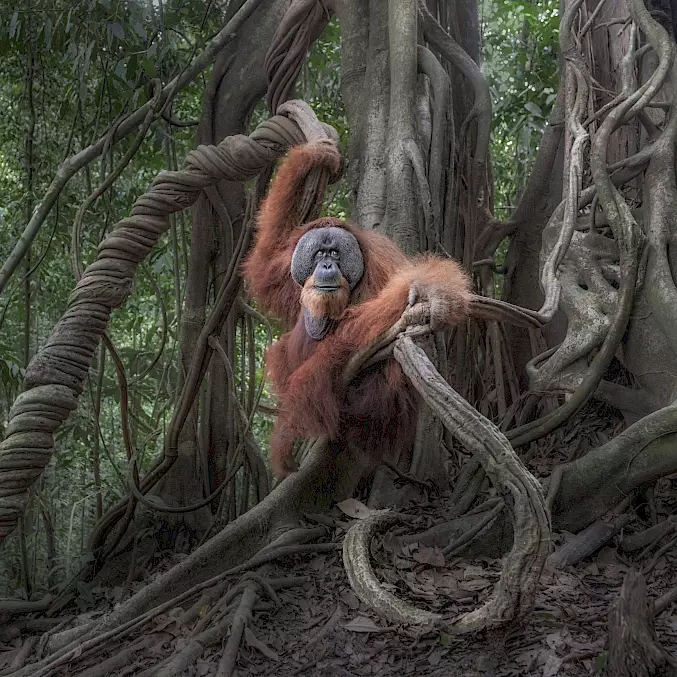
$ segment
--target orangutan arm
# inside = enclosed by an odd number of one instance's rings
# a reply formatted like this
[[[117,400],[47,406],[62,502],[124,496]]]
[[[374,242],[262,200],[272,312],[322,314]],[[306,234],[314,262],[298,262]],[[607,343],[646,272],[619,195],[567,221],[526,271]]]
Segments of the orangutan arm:
[[[300,289],[293,281],[291,275],[291,262],[296,240],[293,233],[301,224],[300,210],[305,180],[314,167],[325,167],[334,174],[338,172],[340,165],[340,155],[335,143],[329,140],[292,148],[280,167],[257,217],[257,231],[253,249],[244,265],[243,272],[251,293],[257,299],[263,310],[272,312],[290,323],[298,313]]]

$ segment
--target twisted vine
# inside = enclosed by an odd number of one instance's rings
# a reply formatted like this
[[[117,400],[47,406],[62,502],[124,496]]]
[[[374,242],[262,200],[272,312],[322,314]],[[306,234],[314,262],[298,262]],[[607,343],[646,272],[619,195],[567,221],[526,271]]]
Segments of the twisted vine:
[[[498,626],[523,617],[533,608],[537,586],[550,549],[550,516],[540,485],[522,463],[506,438],[494,425],[452,389],[440,375],[423,350],[411,339],[428,331],[430,327],[420,326],[409,327],[403,332],[405,318],[376,341],[369,349],[355,355],[344,374],[347,380],[363,365],[386,351],[391,351],[416,389],[449,431],[456,438],[477,457],[494,483],[506,496],[513,522],[514,544],[504,562],[501,577],[491,597],[478,609],[455,618],[451,618],[420,609],[396,597],[380,584],[372,568],[370,558],[370,542],[374,535],[399,521],[399,517],[391,511],[379,511],[352,526],[344,540],[343,553],[344,566],[352,588],[362,601],[391,622],[424,625],[436,625],[451,633],[462,634]]]
[[[54,434],[76,407],[96,348],[107,327],[113,309],[121,306],[130,294],[132,280],[138,266],[146,257],[159,238],[169,227],[169,215],[190,207],[203,189],[222,180],[248,180],[272,163],[291,146],[304,140],[304,135],[296,122],[278,115],[261,124],[250,136],[238,135],[225,138],[218,146],[199,146],[188,154],[181,171],[160,171],[147,192],[136,200],[129,217],[122,219],[99,246],[96,260],[87,267],[69,299],[67,308],[44,347],[27,366],[23,390],[12,406],[4,439],[0,445],[0,543],[13,531],[28,500],[30,487],[41,474],[54,451]]]

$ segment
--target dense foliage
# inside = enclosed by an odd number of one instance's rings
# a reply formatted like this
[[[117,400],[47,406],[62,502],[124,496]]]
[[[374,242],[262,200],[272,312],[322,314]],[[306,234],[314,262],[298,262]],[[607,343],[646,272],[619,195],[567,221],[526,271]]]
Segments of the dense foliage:
[[[533,2],[497,2],[485,0],[480,9],[483,43],[483,68],[491,89],[493,108],[492,160],[496,216],[503,219],[515,204],[523,188],[558,88],[558,71],[557,48],[559,21],[559,4],[550,0],[537,0]]]
[[[147,102],[153,78],[167,83],[219,28],[226,3],[198,0],[143,3],[132,0],[88,0],[60,5],[49,0],[28,0],[19,7],[5,3],[0,9],[0,105],[3,111],[0,141],[0,257],[4,262],[63,161],[115,127],[121,116]],[[7,412],[20,387],[25,361],[39,348],[62,313],[74,283],[74,256],[85,265],[91,260],[103,235],[125,214],[159,169],[176,167],[194,143],[195,126],[176,126],[156,119],[140,147],[109,190],[91,204],[74,236],[73,225],[80,205],[119,164],[134,141],[134,135],[109,147],[103,159],[86,167],[71,180],[33,246],[29,261],[19,271],[0,300],[0,430],[4,428]],[[87,557],[87,538],[97,517],[97,493],[104,509],[125,493],[126,456],[120,433],[120,391],[117,371],[108,355],[101,372],[94,368],[80,407],[60,433],[54,463],[36,486],[23,530],[35,586],[41,590],[75,572],[82,557]],[[556,91],[557,77],[556,41],[558,8],[554,0],[487,2],[482,5],[484,69],[490,82],[495,109],[492,158],[497,216],[502,217],[521,191]],[[125,367],[129,388],[133,442],[146,464],[159,452],[175,397],[178,321],[185,285],[190,223],[188,214],[177,219],[138,276],[131,299],[114,317],[109,334]],[[349,133],[340,95],[340,26],[333,19],[314,48],[301,73],[298,94],[339,131],[343,145]],[[174,120],[195,121],[200,115],[205,75],[182,93],[169,111]],[[0,568],[0,593],[21,586],[19,535],[6,544]],[[327,212],[345,218],[351,201],[346,183],[337,185]],[[271,423],[265,414],[255,418],[254,429],[263,445]],[[101,458],[100,488],[96,484],[92,469],[94,453]],[[47,563],[50,538],[56,545],[50,578]],[[262,326],[255,335],[262,346],[268,338]],[[260,105],[252,123],[268,114]],[[256,379],[262,379],[262,364],[256,364]]]

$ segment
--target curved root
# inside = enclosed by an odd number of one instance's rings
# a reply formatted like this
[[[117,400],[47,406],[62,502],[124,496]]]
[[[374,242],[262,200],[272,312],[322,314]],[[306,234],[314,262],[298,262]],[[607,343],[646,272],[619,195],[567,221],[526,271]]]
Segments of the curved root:
[[[371,565],[370,556],[370,542],[377,533],[400,522],[400,518],[398,514],[389,510],[375,512],[365,519],[359,520],[348,530],[343,543],[343,558],[345,570],[352,589],[359,598],[391,622],[421,625],[436,624],[441,620],[441,616],[418,608],[398,598],[381,586]]]
[[[550,537],[550,519],[541,487],[521,462],[503,434],[452,389],[440,375],[422,350],[407,336],[401,336],[395,341],[394,355],[426,403],[455,437],[478,457],[489,477],[512,501],[506,501],[511,510],[515,539],[512,550],[505,559],[501,577],[491,597],[478,609],[454,618],[449,618],[428,612],[399,599],[382,588],[371,566],[369,544],[375,533],[398,521],[398,515],[382,510],[353,526],[346,536],[343,548],[344,563],[352,589],[361,600],[379,614],[393,622],[419,625],[434,624],[444,628],[448,633],[461,634],[498,626],[526,615],[533,607],[537,585],[549,551]]]

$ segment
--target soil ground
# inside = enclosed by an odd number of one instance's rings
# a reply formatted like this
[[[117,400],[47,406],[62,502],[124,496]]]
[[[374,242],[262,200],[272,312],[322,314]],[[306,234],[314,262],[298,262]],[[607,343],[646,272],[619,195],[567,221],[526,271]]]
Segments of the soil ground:
[[[416,675],[420,677],[553,677],[558,676],[577,677],[598,674],[604,666],[609,608],[617,598],[626,570],[651,564],[652,552],[639,561],[633,561],[611,543],[592,557],[564,571],[545,571],[534,612],[521,626],[474,636],[453,637],[436,633],[418,637],[408,629],[389,627],[387,623],[366,609],[351,591],[342,564],[341,552],[293,556],[269,566],[265,577],[280,578],[304,575],[308,581],[300,586],[279,591],[279,608],[264,597],[256,608],[250,630],[239,650],[238,676],[336,675],[342,677],[354,675]],[[455,614],[478,607],[500,575],[500,561],[487,559],[469,561],[457,557],[441,567],[419,561],[435,562],[440,553],[433,548],[418,548],[416,543],[394,553],[386,541],[374,550],[378,573],[390,588],[422,607]],[[677,584],[677,552],[673,551],[661,556],[646,577],[650,598],[658,598]],[[655,619],[658,640],[665,649],[677,656],[677,605],[672,605]],[[221,650],[208,650],[186,675],[206,676],[215,674]],[[420,521],[434,520],[435,503],[417,511]],[[144,660],[119,676],[138,674],[152,663]],[[339,542],[345,529],[338,525],[330,536]],[[158,629],[167,627],[168,617],[157,618]],[[348,527],[349,518],[338,516],[337,522]],[[172,638],[167,643],[165,651],[181,639]]]
[[[266,579],[305,577],[305,582],[277,590],[277,600],[262,592],[240,646],[236,674],[240,677],[309,675],[346,677],[361,675],[436,677],[578,677],[600,674],[605,666],[609,611],[619,592],[626,570],[633,569],[644,571],[650,599],[656,599],[677,586],[677,541],[671,533],[648,548],[629,553],[622,549],[623,536],[651,527],[652,520],[662,521],[677,511],[676,479],[664,478],[654,485],[654,509],[640,494],[629,508],[635,517],[627,528],[592,556],[567,569],[544,571],[534,612],[519,626],[470,636],[449,636],[436,632],[417,636],[410,628],[392,627],[367,609],[351,591],[342,563],[341,541],[353,520],[336,506],[332,511],[323,542],[336,543],[336,550],[290,556],[265,565],[256,572]],[[392,532],[371,543],[376,572],[386,587],[419,606],[453,616],[480,606],[500,577],[501,560],[445,557],[439,549],[412,542],[403,547]],[[538,476],[546,476],[553,467],[599,444],[617,431],[583,416],[577,423],[577,435],[566,444],[566,430],[531,449],[529,467]],[[140,674],[187,643],[193,627],[177,627],[178,609],[144,627],[143,637],[155,632],[157,646],[140,651],[134,663],[114,674],[118,677]],[[402,512],[410,514],[412,522],[399,529],[415,535],[443,521],[450,507],[446,497],[435,496],[414,502]],[[654,618],[658,642],[670,653],[677,656],[677,604],[673,603]],[[184,676],[215,676],[224,644],[206,648]],[[93,589],[87,616],[93,620],[112,604],[121,591],[99,585]],[[105,654],[80,662],[75,671],[61,674],[77,674],[142,638],[132,636]],[[144,572],[145,581],[174,565],[178,555],[157,556]],[[18,637],[0,648],[0,670],[7,665],[5,661],[27,637]],[[555,548],[572,537],[568,534],[555,534]],[[128,592],[139,590],[146,582],[136,581]]]

